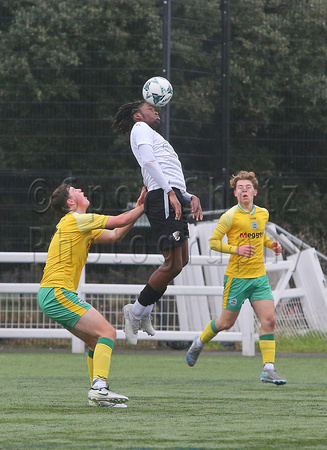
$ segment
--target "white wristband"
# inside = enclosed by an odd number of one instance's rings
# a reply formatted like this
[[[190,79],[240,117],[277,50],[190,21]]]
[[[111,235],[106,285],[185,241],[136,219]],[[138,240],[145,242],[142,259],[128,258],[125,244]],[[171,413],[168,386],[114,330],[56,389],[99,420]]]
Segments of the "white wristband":
[[[184,200],[190,202],[191,202],[191,200],[193,196],[193,195],[187,192],[184,192],[183,195]]]

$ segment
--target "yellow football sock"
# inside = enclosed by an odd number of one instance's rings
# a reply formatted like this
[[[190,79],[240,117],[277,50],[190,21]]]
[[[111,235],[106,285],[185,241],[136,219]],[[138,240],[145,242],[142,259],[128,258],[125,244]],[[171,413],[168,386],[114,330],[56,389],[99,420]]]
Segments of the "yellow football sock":
[[[268,363],[270,363],[274,364],[275,362],[275,343],[274,334],[264,334],[266,335],[261,335],[259,339],[259,346],[261,351],[263,362],[264,365]]]
[[[93,358],[94,352],[90,349],[88,350],[87,361],[88,369],[91,382],[91,386],[92,386],[93,376]]]
[[[211,320],[213,321],[210,321],[201,334],[200,337],[201,342],[204,344],[208,343],[211,339],[217,335],[218,331],[215,326],[215,319]]]
[[[93,378],[98,378],[98,379],[106,381],[108,377],[110,367],[112,351],[114,346],[114,342],[111,339],[102,337],[98,341],[94,351],[93,360]]]

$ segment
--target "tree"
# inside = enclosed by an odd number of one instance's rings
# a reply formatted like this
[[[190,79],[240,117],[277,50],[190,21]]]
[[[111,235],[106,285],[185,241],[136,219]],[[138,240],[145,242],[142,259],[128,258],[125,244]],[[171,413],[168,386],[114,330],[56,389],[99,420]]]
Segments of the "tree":
[[[327,50],[325,44],[327,36],[327,2],[317,1],[289,1],[285,2],[256,0],[250,1],[240,0],[235,3],[233,8],[231,73],[232,81],[232,126],[234,165],[238,166],[251,158],[251,163],[263,170],[274,170],[303,173],[314,173],[321,168],[321,157],[326,136],[327,115],[325,105],[327,94],[326,62]]]
[[[108,158],[108,119],[112,114],[112,109],[119,104],[123,89],[126,96],[130,96],[139,82],[143,79],[144,67],[153,68],[160,66],[159,48],[160,44],[160,21],[156,8],[150,0],[133,2],[121,0],[84,1],[74,0],[65,1],[47,0],[29,1],[2,1],[3,13],[1,24],[2,34],[2,48],[7,49],[0,63],[0,77],[2,88],[1,95],[5,105],[6,123],[1,126],[7,130],[8,139],[1,141],[4,152],[10,147],[10,156],[5,162],[7,167],[15,167],[19,164],[25,167],[39,167],[50,161],[53,169],[67,167],[84,170],[104,153],[108,165],[112,164]],[[146,10],[147,20],[143,21]],[[17,136],[23,137],[18,142]]]
[[[154,75],[162,75],[162,0],[2,0],[0,6],[0,93],[1,97],[0,154],[2,168],[21,174],[46,172],[54,184],[62,176],[78,175],[91,190],[100,180],[110,199],[117,183],[132,175],[131,192],[136,192],[141,181],[137,166],[129,148],[128,138],[116,135],[111,128],[112,119],[121,103],[141,97],[141,88],[145,80]],[[327,3],[322,0],[231,0],[232,34],[230,67],[231,147],[231,172],[247,167],[264,176],[291,176],[295,179],[315,180],[314,198],[324,200],[326,173],[326,100],[327,94],[326,71]],[[221,146],[221,18],[220,3],[216,0],[172,0],[171,59],[171,81],[175,90],[171,106],[171,141],[180,155],[186,172],[194,178],[199,175],[204,206],[210,208],[209,186],[220,184],[222,151]],[[25,178],[22,174],[19,188],[20,204],[26,202]],[[7,196],[7,205],[16,203],[17,198]],[[310,205],[310,195],[305,200]]]

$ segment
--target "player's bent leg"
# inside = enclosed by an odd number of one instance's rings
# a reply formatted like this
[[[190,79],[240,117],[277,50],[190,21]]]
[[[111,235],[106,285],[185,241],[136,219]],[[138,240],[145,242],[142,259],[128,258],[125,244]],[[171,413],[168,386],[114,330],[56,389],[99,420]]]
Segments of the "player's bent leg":
[[[187,363],[191,368],[195,365],[200,354],[205,344],[209,342],[222,330],[230,328],[235,322],[238,316],[239,311],[231,311],[223,309],[221,316],[219,318],[211,320],[207,325],[201,334],[201,335],[196,337],[193,342],[187,353],[186,358]]]
[[[188,246],[186,240],[182,246],[170,248],[162,251],[165,261],[150,277],[147,284],[140,294],[138,301],[133,305],[126,305],[123,309],[123,314],[125,317],[125,332],[127,340],[133,345],[137,345],[137,339],[138,329],[140,328],[151,336],[155,336],[155,331],[152,325],[151,314],[153,304],[159,301],[166,289],[168,284],[179,274],[188,261]],[[143,305],[144,312],[140,313],[140,306]],[[151,310],[148,309],[151,305]]]
[[[168,285],[182,270],[186,263],[184,258],[187,258],[187,254],[185,253],[184,244],[183,246],[170,248],[163,250],[162,253],[165,259],[163,264],[151,275],[147,283],[152,286],[153,289],[159,292],[164,291]]]
[[[129,400],[127,396],[111,391],[107,385],[107,380],[109,373],[112,353],[116,336],[116,330],[95,308],[91,308],[81,317],[71,331],[75,335],[83,340],[88,345],[92,352],[93,368],[92,372],[93,380],[92,386],[88,393],[88,403],[90,406],[113,407],[126,407],[125,403]]]
[[[230,329],[235,323],[236,320],[239,314],[239,311],[231,311],[223,308],[221,316],[216,319],[215,322],[215,327],[218,331],[217,332]]]
[[[275,356],[276,350],[274,333],[275,323],[276,322],[275,315],[274,301],[270,299],[265,300],[257,300],[252,302],[253,308],[261,324],[259,345],[262,356],[263,364],[264,365],[263,370],[260,376],[260,381],[277,385],[285,385],[288,381],[279,375],[275,369]]]
[[[196,336],[193,341],[191,346],[188,351],[186,357],[187,364],[191,367],[193,367],[196,363],[199,356],[204,346],[199,339],[199,336]]]
[[[69,331],[73,334],[80,338],[87,344],[89,348],[94,349],[97,342],[100,337],[105,337],[115,341],[116,337],[116,331],[114,327],[93,307],[81,316],[75,326]]]
[[[274,301],[269,299],[267,300],[256,300],[252,302],[252,306],[254,311],[260,322],[260,335],[269,334],[273,334],[276,322],[275,313]]]

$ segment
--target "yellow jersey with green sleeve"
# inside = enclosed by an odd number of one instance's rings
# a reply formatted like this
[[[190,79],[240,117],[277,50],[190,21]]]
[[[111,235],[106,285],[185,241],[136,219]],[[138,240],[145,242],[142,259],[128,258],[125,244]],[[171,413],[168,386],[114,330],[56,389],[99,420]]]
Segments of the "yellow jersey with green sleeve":
[[[222,215],[215,230],[212,235],[210,242],[211,249],[224,253],[230,253],[231,255],[225,274],[234,278],[256,278],[266,274],[264,263],[264,247],[272,248],[273,241],[266,235],[265,230],[266,224],[269,218],[269,214],[268,210],[254,205],[252,211],[246,211],[239,205],[235,205]],[[255,247],[255,254],[250,258],[240,256],[236,254],[236,248],[246,244],[249,244]],[[225,234],[228,239],[228,243],[221,242]]]
[[[68,212],[60,221],[57,225],[56,230],[49,247],[47,259],[40,287],[61,287],[70,291],[76,291],[78,286],[82,270],[86,262],[91,242],[97,239],[105,230],[105,226],[109,216],[90,213],[81,214],[74,212]]]

